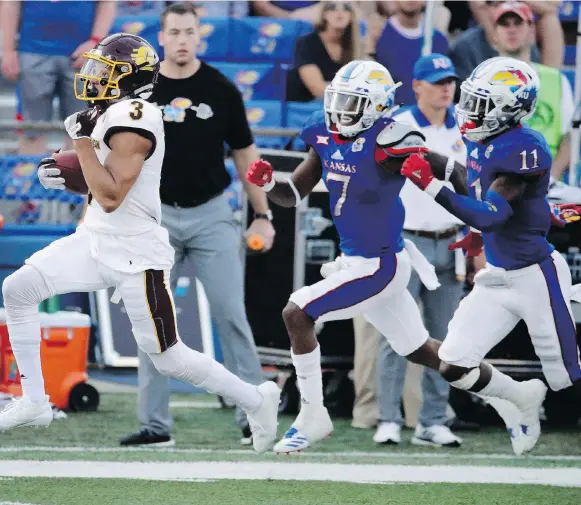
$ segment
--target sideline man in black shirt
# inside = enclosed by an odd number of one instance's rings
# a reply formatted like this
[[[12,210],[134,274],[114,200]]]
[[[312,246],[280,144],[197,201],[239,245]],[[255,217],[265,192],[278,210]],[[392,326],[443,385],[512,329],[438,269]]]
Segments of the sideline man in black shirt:
[[[150,101],[156,103],[163,112],[166,148],[161,177],[162,225],[168,229],[171,242],[176,251],[176,263],[172,272],[172,287],[176,282],[180,265],[187,259],[193,261],[197,278],[202,282],[220,335],[226,368],[246,381],[256,385],[262,382],[261,367],[244,306],[243,273],[240,258],[240,236],[224,190],[230,183],[230,177],[224,166],[224,142],[231,148],[238,173],[245,186],[256,215],[245,235],[260,233],[264,238],[266,251],[271,248],[275,234],[265,193],[258,187],[247,184],[245,173],[250,163],[259,158],[246,117],[243,101],[235,85],[215,69],[196,58],[196,49],[200,41],[198,18],[191,4],[172,4],[162,14],[160,40],[165,52],[158,81]],[[160,374],[147,356],[139,352],[139,416],[141,430],[120,440],[122,445],[175,445],[171,435],[171,417],[169,413],[169,386],[167,378]],[[250,443],[250,434],[244,412],[238,408],[236,418],[244,436],[243,443]]]

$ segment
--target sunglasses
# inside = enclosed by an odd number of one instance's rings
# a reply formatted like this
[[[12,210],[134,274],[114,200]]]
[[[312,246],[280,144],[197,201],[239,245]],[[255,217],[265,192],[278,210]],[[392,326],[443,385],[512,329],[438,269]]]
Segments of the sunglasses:
[[[352,11],[352,7],[350,3],[342,3],[344,2],[336,3],[332,2],[330,3],[325,3],[324,6],[324,10],[337,10],[341,9],[350,12]]]

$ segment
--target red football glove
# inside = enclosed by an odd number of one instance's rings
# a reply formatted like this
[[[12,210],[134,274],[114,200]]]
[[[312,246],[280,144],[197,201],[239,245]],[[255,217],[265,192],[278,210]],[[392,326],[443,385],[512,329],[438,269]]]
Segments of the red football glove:
[[[568,224],[577,221],[581,219],[581,206],[576,204],[556,204],[550,203],[551,213],[551,224],[562,228]]]
[[[273,176],[273,166],[267,161],[260,159],[252,162],[250,165],[246,175],[247,180],[252,183],[267,190],[274,185]]]
[[[452,251],[461,247],[465,253],[467,257],[475,257],[479,255],[482,251],[483,247],[483,241],[481,233],[471,230],[470,230],[468,234],[458,241],[448,245],[448,250]]]
[[[434,177],[430,163],[425,158],[423,154],[418,154],[414,153],[407,158],[402,165],[401,174],[406,177],[422,190],[425,190]]]

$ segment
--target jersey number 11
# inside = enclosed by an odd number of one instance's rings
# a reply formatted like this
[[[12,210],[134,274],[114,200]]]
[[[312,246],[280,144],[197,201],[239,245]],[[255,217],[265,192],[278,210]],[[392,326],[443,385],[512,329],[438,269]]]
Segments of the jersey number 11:
[[[533,163],[532,167],[527,166],[527,151],[523,150],[520,154],[522,158],[522,163],[521,170],[527,170],[530,168],[538,168],[538,159],[537,150],[535,149],[529,154],[531,154],[533,159]]]

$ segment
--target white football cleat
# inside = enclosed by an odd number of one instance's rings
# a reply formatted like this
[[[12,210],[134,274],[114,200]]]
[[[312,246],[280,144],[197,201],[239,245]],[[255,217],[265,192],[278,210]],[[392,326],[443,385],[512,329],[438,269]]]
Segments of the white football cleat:
[[[509,433],[513,450],[513,452],[519,457],[524,451],[525,445],[522,432],[520,426],[521,417],[521,412],[518,407],[508,400],[498,398],[478,395],[495,409],[504,422]]]
[[[412,444],[417,445],[440,447],[460,447],[462,443],[462,439],[455,435],[448,426],[442,425],[434,425],[429,427],[425,427],[419,424],[416,427],[414,436],[411,441]]]
[[[378,426],[376,431],[373,437],[373,442],[380,444],[391,444],[396,445],[401,442],[401,427],[399,424],[392,422],[381,422]]]
[[[4,431],[19,427],[33,426],[40,427],[45,427],[49,425],[53,419],[53,412],[49,402],[49,397],[45,396],[45,402],[39,405],[33,404],[25,395],[22,398],[13,400],[0,412],[0,431]]]
[[[520,427],[522,434],[524,452],[531,451],[535,446],[541,434],[540,416],[542,407],[547,391],[546,385],[540,379],[533,379],[521,383],[522,395],[518,405],[521,414],[520,423]]]
[[[259,453],[263,453],[272,447],[277,436],[278,416],[278,408],[280,401],[281,390],[273,381],[267,381],[258,386],[259,391],[263,397],[263,401],[257,411],[253,413],[247,412],[247,418],[252,434],[252,443],[255,451]]]
[[[333,424],[326,408],[322,406],[318,407],[311,407],[303,405],[299,414],[294,422],[281,440],[275,445],[274,450],[277,454],[299,452],[319,441],[330,436],[333,430]]]

